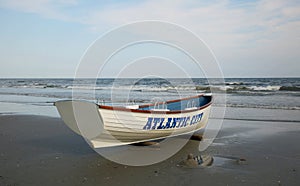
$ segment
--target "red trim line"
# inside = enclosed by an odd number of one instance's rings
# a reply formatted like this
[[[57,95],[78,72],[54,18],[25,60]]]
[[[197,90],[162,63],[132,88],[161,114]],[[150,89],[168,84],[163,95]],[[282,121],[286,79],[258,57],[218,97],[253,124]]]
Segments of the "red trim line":
[[[100,109],[113,110],[130,112],[145,113],[152,113],[163,114],[161,113],[168,114],[172,114],[185,113],[192,112],[197,110],[201,110],[211,105],[212,104],[212,100],[211,98],[210,102],[203,106],[196,109],[188,110],[183,110],[165,111],[159,111],[147,110],[131,109],[123,107],[115,106],[98,105]],[[184,100],[192,99],[204,96],[203,94],[199,95],[186,98],[179,99],[173,100],[171,100],[164,103],[169,103],[178,102]],[[146,105],[142,105],[138,107],[140,108],[144,108],[149,106],[153,106],[155,104],[148,104]],[[157,104],[160,104],[164,102],[161,102]],[[213,97],[211,96],[206,96],[209,97]]]

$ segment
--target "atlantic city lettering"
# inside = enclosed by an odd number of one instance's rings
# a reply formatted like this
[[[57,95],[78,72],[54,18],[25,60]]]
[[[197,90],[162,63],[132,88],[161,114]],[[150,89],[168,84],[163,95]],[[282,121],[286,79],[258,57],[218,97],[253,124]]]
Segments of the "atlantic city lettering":
[[[172,118],[157,118],[149,117],[147,122],[143,128],[143,130],[157,130],[161,129],[178,128],[185,127],[189,125],[193,125],[201,121],[203,114],[204,113],[200,113],[200,114],[195,115],[190,118],[190,116],[186,117]]]

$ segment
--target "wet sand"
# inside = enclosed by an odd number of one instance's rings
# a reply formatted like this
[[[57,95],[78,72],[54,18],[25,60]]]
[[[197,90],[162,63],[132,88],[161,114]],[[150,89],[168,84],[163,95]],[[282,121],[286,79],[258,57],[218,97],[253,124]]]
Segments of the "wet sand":
[[[214,143],[205,151],[201,153],[197,151],[199,142],[191,139],[177,154],[162,162],[151,166],[135,167],[120,165],[105,159],[92,150],[81,137],[77,135],[67,128],[59,118],[25,115],[1,115],[0,120],[0,185],[103,185],[198,185],[300,185],[300,144],[300,123],[256,121],[225,120],[222,129]],[[211,167],[203,168],[185,168],[177,165],[191,152],[195,155],[206,154],[214,156],[216,160]],[[234,158],[242,158],[247,161],[237,162]]]

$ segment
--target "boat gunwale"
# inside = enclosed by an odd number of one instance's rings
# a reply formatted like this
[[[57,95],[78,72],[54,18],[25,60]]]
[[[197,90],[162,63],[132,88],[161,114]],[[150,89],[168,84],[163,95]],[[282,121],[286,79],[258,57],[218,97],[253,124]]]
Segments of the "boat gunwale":
[[[156,110],[146,110],[132,109],[124,107],[117,106],[99,105],[98,104],[99,109],[112,110],[129,112],[142,113],[162,114],[174,114],[185,113],[194,112],[206,108],[212,104],[212,97],[211,95],[209,96],[202,94],[200,94],[200,95],[188,97],[180,99],[171,100],[164,102],[159,102],[155,104],[157,104],[178,102],[191,99],[198,98],[206,96],[207,97],[211,97],[211,100],[206,104],[200,107],[195,108],[197,109],[183,110],[176,110],[170,111],[160,110],[162,111]],[[153,104],[150,104],[140,105],[139,108],[143,108],[148,107],[156,105],[152,103]]]

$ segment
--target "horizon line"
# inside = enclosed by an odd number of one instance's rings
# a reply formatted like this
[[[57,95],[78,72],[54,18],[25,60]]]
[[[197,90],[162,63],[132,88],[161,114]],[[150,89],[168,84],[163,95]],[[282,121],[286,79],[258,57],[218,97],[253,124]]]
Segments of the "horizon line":
[[[0,79],[94,79],[96,79],[94,77],[84,77],[80,78],[70,77],[0,77]],[[243,78],[247,79],[254,78],[300,78],[300,76],[260,76],[262,77],[256,76],[252,76],[254,77],[222,77],[225,78]],[[100,78],[96,78],[97,79],[137,79],[141,77],[139,77],[102,77],[98,77]],[[189,78],[183,77],[168,77],[164,78],[154,77],[150,77],[146,78],[141,78],[141,79],[178,79],[187,79]],[[204,79],[208,79],[221,78],[219,77],[209,77],[211,78],[203,77],[189,77],[192,79],[200,78]]]

